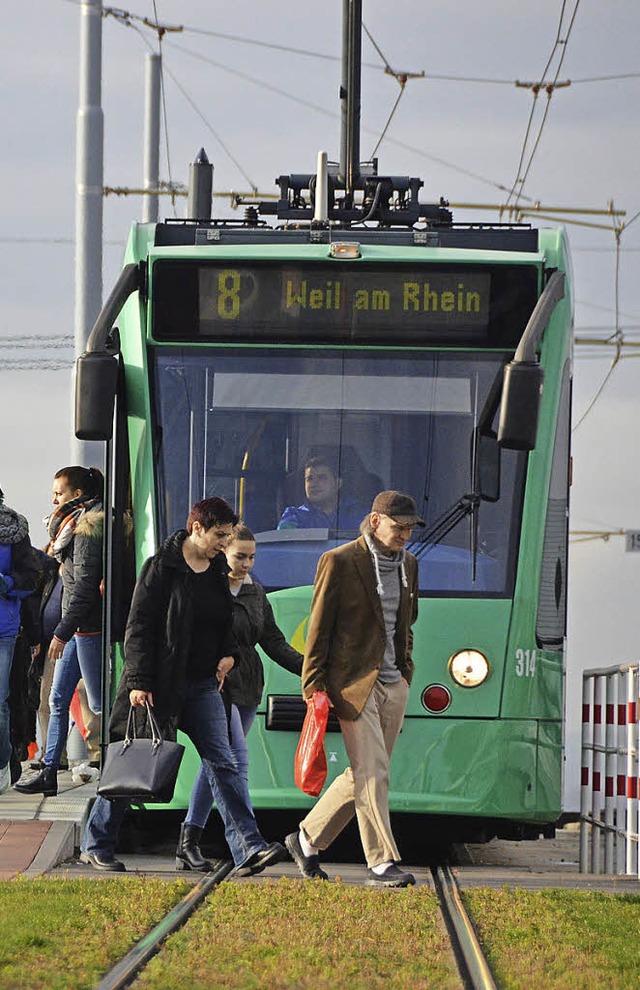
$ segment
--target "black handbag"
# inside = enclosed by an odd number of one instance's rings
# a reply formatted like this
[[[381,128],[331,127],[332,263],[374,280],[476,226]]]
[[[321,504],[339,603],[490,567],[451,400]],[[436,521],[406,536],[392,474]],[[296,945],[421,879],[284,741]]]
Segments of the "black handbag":
[[[168,803],[172,800],[177,777],[185,747],[181,744],[163,739],[151,707],[147,704],[146,711],[152,738],[136,738],[135,711],[132,705],[130,709],[124,741],[109,743],[97,793],[107,799],[123,799],[138,803]]]

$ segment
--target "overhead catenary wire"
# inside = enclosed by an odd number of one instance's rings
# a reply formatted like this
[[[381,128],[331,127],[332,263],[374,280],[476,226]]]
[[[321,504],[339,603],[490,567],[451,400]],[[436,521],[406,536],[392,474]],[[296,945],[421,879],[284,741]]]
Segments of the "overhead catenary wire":
[[[534,97],[526,128],[521,150],[517,171],[511,190],[507,198],[508,203],[515,194],[516,205],[522,193],[540,142],[550,107],[550,101],[558,81],[560,70],[567,51],[567,47],[581,0],[576,0],[565,39],[561,39],[562,28],[567,0],[562,0],[561,8],[556,38],[551,52],[541,75],[541,80],[545,79],[557,50],[560,46],[562,52],[552,82],[545,85],[544,90],[547,95],[547,102],[533,147],[529,155],[527,164],[523,171],[524,162],[538,97],[542,86],[539,82],[530,86]]]
[[[323,106],[300,97],[289,91],[235,68],[224,64],[200,53],[187,48],[170,39],[166,41],[166,46],[209,64],[227,73],[257,86],[261,89],[273,92],[280,96],[301,106],[306,107],[332,119],[339,120],[340,114]],[[441,166],[490,186],[502,192],[508,192],[509,187],[503,183],[488,178],[475,172],[443,158],[429,153],[406,142],[393,138],[387,138],[387,143],[399,148],[407,150],[428,161]],[[364,125],[360,129],[365,133],[378,135],[378,131]],[[533,202],[533,197],[523,197],[523,199]]]
[[[186,100],[216,140],[224,152],[230,160],[236,167],[253,190],[257,190],[257,185],[251,178],[235,156],[219,133],[205,116],[171,70],[166,65],[164,70],[171,79]]]
[[[400,87],[400,91],[396,99],[386,122],[375,146],[370,156],[370,160],[374,158],[385,136],[399,105],[401,99],[405,91],[407,81],[411,78],[418,78],[424,75],[424,72],[413,72],[397,71],[392,68],[366,25],[363,22],[362,27],[372,45],[380,57],[383,63],[385,73],[394,76]]]
[[[615,230],[616,238],[616,251],[614,281],[614,303],[615,311],[614,315],[615,321],[613,334],[608,338],[615,349],[615,353],[611,365],[598,389],[582,415],[571,431],[575,433],[580,428],[591,412],[602,395],[614,372],[621,358],[624,339],[620,329],[619,281],[620,269],[620,239],[621,231],[618,225]]]
[[[165,31],[215,38],[233,43],[241,44],[328,62],[340,62],[340,56],[312,49],[303,48],[227,32],[222,32],[186,24],[169,26],[163,25]],[[439,81],[508,86],[513,87],[519,81],[509,78],[495,78],[431,72],[427,70],[419,70],[415,76],[428,81]],[[123,9],[112,7],[103,7],[103,17],[113,17],[121,23],[137,21],[142,25],[155,30],[157,26],[146,17]],[[577,85],[640,78],[640,72],[626,72],[565,80],[563,84]],[[387,71],[384,65],[363,60],[361,67],[378,71]],[[81,0],[65,0],[65,1],[79,7]],[[540,84],[543,89],[547,82],[543,79]]]
[[[275,50],[332,60],[337,60],[338,56],[327,56],[313,51],[264,42],[238,35],[231,35],[185,25],[160,25],[157,18],[155,24],[145,17],[117,8],[105,7],[103,11],[105,16],[115,16],[120,22],[131,26],[131,21],[137,21],[145,27],[156,30],[207,35],[240,43],[257,44],[266,48],[271,47]],[[234,74],[267,89],[278,93],[287,98],[308,106],[319,112],[334,117],[338,116],[325,108],[300,99],[291,93],[252,77],[183,47],[172,43],[172,47],[209,63],[223,70]],[[396,146],[403,147],[424,158],[506,192],[512,193],[513,188],[475,173],[402,142],[388,140]],[[384,71],[397,77],[403,75],[410,77],[476,82],[498,82],[514,86],[514,80],[492,80],[473,77],[460,77],[429,74],[422,70],[412,73],[398,73],[390,67],[379,47],[367,30],[368,35],[382,60]],[[219,135],[206,119],[206,125],[217,140],[221,140]],[[531,198],[524,195],[521,188],[517,199],[527,201]],[[576,0],[576,4],[569,32],[570,32],[580,0]],[[398,98],[392,110],[393,116],[401,99]],[[234,160],[228,148],[224,147],[225,153]],[[192,103],[191,99],[182,87],[183,95]],[[367,63],[369,68],[380,68],[380,66]],[[390,117],[385,128],[385,134],[390,122]],[[376,146],[376,151],[382,139],[381,137]],[[197,110],[198,114],[203,117],[201,111]]]
[[[148,18],[139,17],[140,26],[156,31],[163,30],[170,30],[174,33],[191,31],[196,34],[200,34],[213,36],[217,36],[224,40],[250,44],[256,43],[266,48],[272,47],[275,50],[285,50],[293,54],[300,54],[309,57],[325,58],[337,61],[337,57],[331,56],[324,56],[320,53],[301,49],[295,49],[289,46],[282,46],[272,45],[266,42],[257,42],[253,39],[244,38],[238,35],[223,35],[219,32],[212,32],[190,27],[185,25],[176,26],[175,28],[168,26],[160,25],[157,7],[155,1],[156,0],[152,0],[154,10],[155,24]],[[440,77],[435,74],[425,74],[425,78],[430,79],[440,78],[447,81],[464,81],[466,80],[479,83],[496,83],[513,85],[513,80],[494,80],[469,77],[442,76]],[[612,332],[608,346],[613,346],[618,347],[618,352],[614,365],[626,355],[622,353],[622,347],[629,347],[629,343],[626,339],[616,341],[615,336],[618,331],[624,337],[624,332],[619,327],[618,330]],[[633,73],[629,74],[618,74],[617,76],[605,77],[593,77],[581,80],[573,80],[574,83],[583,82],[587,83],[592,82],[603,81],[616,78],[625,78],[640,77],[640,73]],[[506,191],[507,187],[498,184],[483,177],[463,169],[459,169],[459,171],[472,177],[491,184]],[[442,159],[437,159],[433,156],[430,156],[418,149],[410,149],[426,158],[430,160],[435,160],[447,167],[457,167]],[[566,4],[566,0],[562,4],[562,12],[559,24],[557,42],[560,37]],[[577,11],[579,0],[577,0],[574,9],[569,32],[570,33]],[[386,72],[388,68],[386,60],[377,46],[373,42],[384,62],[383,68]],[[376,150],[389,125],[391,118],[390,117],[383,133],[376,146]],[[105,16],[109,16],[112,11],[116,11],[116,8],[105,8]],[[522,187],[519,191],[518,199],[527,200],[530,198],[523,196]],[[545,70],[541,84],[541,88],[546,85],[545,80],[547,69]],[[392,114],[397,106],[403,91],[401,89],[401,94],[397,99]],[[119,12],[128,16],[137,17],[137,15],[129,15],[128,12],[123,11]],[[367,64],[367,67],[379,69],[381,67]],[[558,80],[559,68],[556,70],[555,83]],[[566,42],[568,39],[568,33],[563,43],[566,51]],[[165,115],[165,132],[168,131],[167,124]],[[211,132],[219,139],[212,127],[210,128]],[[640,213],[640,212],[628,223],[632,223]],[[183,94],[188,100],[189,98],[183,89]],[[249,178],[249,184],[256,188]],[[619,243],[617,248],[618,254],[620,249]],[[315,109],[322,109],[322,112],[327,112],[320,107]],[[541,215],[537,214],[540,219],[544,219]],[[401,145],[401,142],[393,142],[393,143]],[[551,57],[548,64],[551,65]],[[530,158],[529,167],[532,162]],[[614,371],[612,366],[610,372]],[[564,58],[564,51],[561,57]],[[528,174],[528,169],[524,177]],[[541,132],[539,131],[538,140]],[[195,106],[196,112],[199,112]],[[332,113],[331,116],[337,116]],[[604,381],[602,388],[606,383]],[[139,33],[144,34],[141,30]],[[584,343],[589,346],[588,342]],[[264,83],[259,84],[264,86]],[[176,80],[176,84],[179,85]]]

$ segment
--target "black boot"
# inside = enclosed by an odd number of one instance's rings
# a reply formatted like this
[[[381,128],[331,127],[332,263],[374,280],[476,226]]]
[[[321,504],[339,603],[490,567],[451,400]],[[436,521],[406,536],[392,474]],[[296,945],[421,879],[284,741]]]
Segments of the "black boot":
[[[213,869],[212,864],[202,856],[199,844],[203,829],[195,825],[183,823],[180,830],[180,837],[176,852],[176,869],[209,872]]]
[[[45,797],[57,796],[58,792],[57,777],[57,767],[45,766],[42,771],[24,783],[16,783],[13,788],[22,793],[31,794],[35,794],[42,793]]]

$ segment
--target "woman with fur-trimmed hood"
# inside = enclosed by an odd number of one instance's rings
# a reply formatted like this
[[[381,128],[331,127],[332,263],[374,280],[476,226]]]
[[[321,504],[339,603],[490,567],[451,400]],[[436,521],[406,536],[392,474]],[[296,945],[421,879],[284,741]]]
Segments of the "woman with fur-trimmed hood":
[[[102,611],[101,588],[103,573],[103,476],[98,469],[73,466],[59,470],[53,480],[53,503],[55,508],[48,521],[49,536],[53,543],[53,555],[60,562],[63,586],[61,618],[54,632],[48,654],[55,667],[49,704],[50,715],[43,769],[32,779],[15,785],[16,790],[26,793],[41,793],[47,796],[57,796],[57,772],[68,733],[70,704],[79,680],[84,679],[90,709],[97,715],[101,714]]]

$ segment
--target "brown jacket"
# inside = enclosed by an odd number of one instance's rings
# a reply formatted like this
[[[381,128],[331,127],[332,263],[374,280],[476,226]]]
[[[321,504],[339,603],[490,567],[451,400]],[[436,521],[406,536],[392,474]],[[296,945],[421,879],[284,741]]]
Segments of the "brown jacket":
[[[353,541],[322,554],[318,564],[307,634],[302,676],[303,697],[310,698],[314,690],[327,691],[339,717],[352,721],[360,714],[377,678],[384,656],[386,636],[381,604],[377,589],[373,562],[364,538]],[[396,662],[404,678],[410,683],[413,675],[412,649],[413,641],[411,626],[416,621],[418,601],[418,571],[416,558],[408,552],[405,556],[405,569],[408,587],[402,586],[395,635]]]

